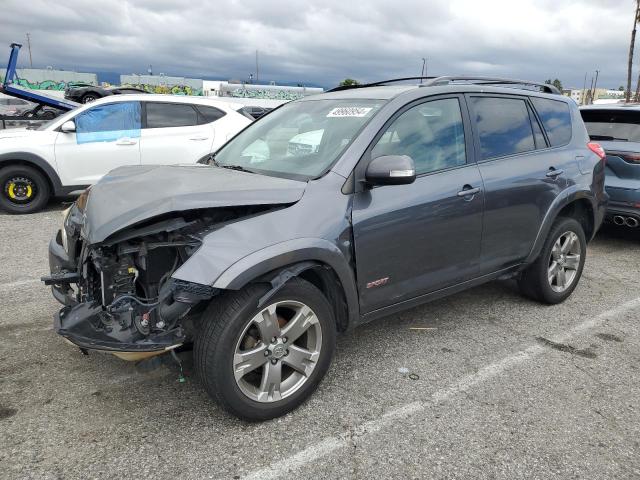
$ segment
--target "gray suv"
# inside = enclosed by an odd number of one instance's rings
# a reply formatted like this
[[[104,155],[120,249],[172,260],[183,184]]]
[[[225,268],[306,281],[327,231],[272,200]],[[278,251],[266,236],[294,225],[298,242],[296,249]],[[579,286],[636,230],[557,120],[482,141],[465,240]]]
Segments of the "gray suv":
[[[54,319],[55,331],[83,350],[102,350],[132,360],[170,352],[193,344],[194,365],[208,393],[230,412],[248,420],[263,420],[281,415],[300,405],[316,388],[331,364],[337,332],[495,279],[516,278],[526,296],[550,305],[564,301],[576,288],[585,262],[587,244],[601,224],[605,209],[603,150],[589,139],[576,104],[549,86],[501,79],[442,77],[417,85],[375,85],[337,90],[285,104],[240,132],[202,165],[121,167],[111,172],[78,199],[65,214],[64,225],[50,244],[50,276],[43,278],[64,306]]]

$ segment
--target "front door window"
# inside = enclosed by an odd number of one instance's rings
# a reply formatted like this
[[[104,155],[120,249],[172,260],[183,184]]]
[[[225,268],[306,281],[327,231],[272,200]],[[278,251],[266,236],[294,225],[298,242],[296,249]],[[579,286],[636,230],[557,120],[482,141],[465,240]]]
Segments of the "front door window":
[[[118,102],[110,104],[106,104],[95,106],[81,113],[75,118],[76,132],[76,140],[78,144],[97,142],[112,142],[124,137],[133,138],[140,138],[141,129],[141,108],[139,102]]]

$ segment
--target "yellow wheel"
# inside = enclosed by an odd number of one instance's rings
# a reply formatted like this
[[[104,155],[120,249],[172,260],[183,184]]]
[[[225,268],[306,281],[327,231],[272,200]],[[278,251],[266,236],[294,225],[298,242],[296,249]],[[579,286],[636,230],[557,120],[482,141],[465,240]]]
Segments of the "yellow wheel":
[[[49,198],[50,189],[47,180],[39,171],[32,167],[19,165],[12,165],[0,169],[0,208],[10,213],[32,213],[39,210],[45,206]]]

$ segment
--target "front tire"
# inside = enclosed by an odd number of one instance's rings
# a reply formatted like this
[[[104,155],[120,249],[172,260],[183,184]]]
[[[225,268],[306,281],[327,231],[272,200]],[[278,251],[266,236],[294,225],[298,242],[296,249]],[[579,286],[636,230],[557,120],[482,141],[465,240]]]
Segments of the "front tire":
[[[0,208],[11,214],[24,214],[37,212],[43,208],[48,202],[50,195],[50,188],[47,179],[37,170],[29,166],[17,165],[13,165],[0,169]]]
[[[264,286],[252,285],[213,302],[203,315],[203,327],[195,342],[194,362],[207,392],[227,411],[241,418],[252,421],[261,421],[281,416],[298,407],[313,393],[329,368],[335,348],[336,324],[330,305],[320,290],[302,279],[293,278],[262,306],[258,307],[258,302],[268,289]]]
[[[519,281],[520,288],[524,295],[542,303],[551,304],[558,304],[568,298],[576,287],[581,276],[586,256],[586,238],[581,224],[573,218],[560,217],[554,223],[537,260],[524,271]]]

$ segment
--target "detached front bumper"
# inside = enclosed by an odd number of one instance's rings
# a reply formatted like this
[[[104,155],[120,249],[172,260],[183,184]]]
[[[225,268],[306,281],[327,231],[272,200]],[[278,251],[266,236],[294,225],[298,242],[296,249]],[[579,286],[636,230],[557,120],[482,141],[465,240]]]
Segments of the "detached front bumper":
[[[63,308],[54,316],[54,330],[59,334],[80,348],[122,353],[140,353],[151,352],[159,354],[177,347],[184,343],[185,337],[183,330],[179,328],[171,331],[143,336],[129,328],[122,328],[121,319],[104,311],[100,305],[95,306],[86,303],[82,303],[75,306],[67,306]]]

